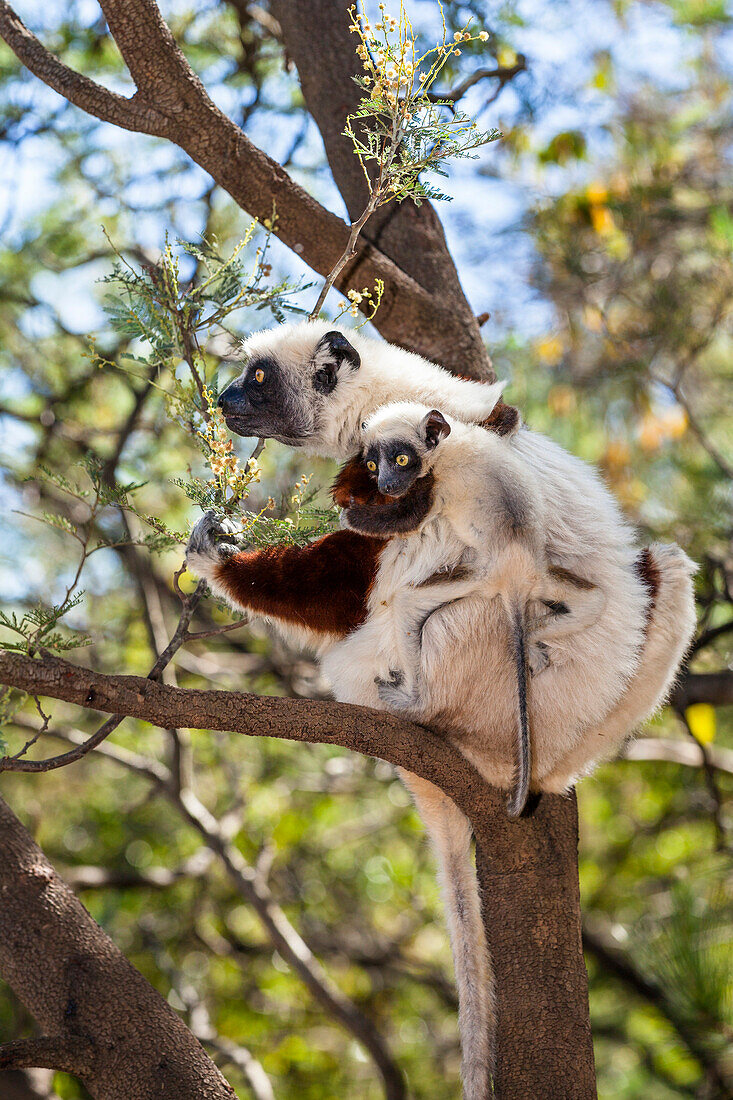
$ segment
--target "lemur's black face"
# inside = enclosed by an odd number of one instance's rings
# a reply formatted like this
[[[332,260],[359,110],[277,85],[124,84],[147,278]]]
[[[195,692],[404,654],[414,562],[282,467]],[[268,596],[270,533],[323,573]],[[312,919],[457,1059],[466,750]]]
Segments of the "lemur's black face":
[[[409,490],[422,472],[422,461],[413,445],[409,442],[392,439],[387,441],[374,443],[368,449],[364,457],[364,462],[369,472],[376,481],[380,492],[391,497],[401,497]]]
[[[324,405],[337,388],[343,368],[358,369],[360,360],[357,352],[341,333],[334,331],[324,334],[310,354],[305,351],[300,361],[285,362],[278,358],[262,355],[251,358],[241,375],[221,393],[218,402],[230,430],[242,436],[272,438],[292,446],[302,446],[312,438],[320,421]]]

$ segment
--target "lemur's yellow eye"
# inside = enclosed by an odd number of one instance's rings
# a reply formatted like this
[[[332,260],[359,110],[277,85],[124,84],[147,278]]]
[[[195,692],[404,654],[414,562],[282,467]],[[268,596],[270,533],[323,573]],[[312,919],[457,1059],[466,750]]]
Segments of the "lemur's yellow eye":
[[[397,455],[395,460],[397,465],[404,467],[408,464],[409,460],[408,456],[404,454]]]
[[[263,369],[259,368],[255,371],[254,378],[259,383],[263,382],[265,377],[265,373]]]
[[[368,469],[373,472],[375,472],[377,468],[377,466],[375,462],[370,460],[366,463]]]

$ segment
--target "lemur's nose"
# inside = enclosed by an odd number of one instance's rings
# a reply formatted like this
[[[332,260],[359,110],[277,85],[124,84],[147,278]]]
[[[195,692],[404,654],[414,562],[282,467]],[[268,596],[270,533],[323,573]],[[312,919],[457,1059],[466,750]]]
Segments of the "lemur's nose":
[[[395,496],[399,495],[400,489],[398,482],[393,482],[387,479],[378,479],[378,488],[381,493],[390,496]]]
[[[237,379],[229,385],[219,396],[217,403],[221,409],[225,416],[232,415],[241,410],[246,401],[246,398],[242,387]]]

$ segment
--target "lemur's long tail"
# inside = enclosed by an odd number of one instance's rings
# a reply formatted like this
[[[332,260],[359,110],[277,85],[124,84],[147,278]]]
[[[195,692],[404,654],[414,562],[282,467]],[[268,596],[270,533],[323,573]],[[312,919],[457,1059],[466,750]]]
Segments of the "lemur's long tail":
[[[531,774],[531,743],[528,713],[528,658],[526,640],[525,614],[523,606],[516,601],[510,610],[513,655],[515,664],[517,687],[517,721],[516,766],[513,788],[507,800],[507,810],[510,817],[519,817],[524,809],[528,797]]]
[[[491,967],[482,918],[477,877],[471,853],[472,831],[467,818],[443,792],[428,782],[404,771],[400,774],[411,792],[436,852],[450,936],[459,1000],[459,1027],[462,1051],[463,1100],[485,1100],[491,1093],[495,1023]]]

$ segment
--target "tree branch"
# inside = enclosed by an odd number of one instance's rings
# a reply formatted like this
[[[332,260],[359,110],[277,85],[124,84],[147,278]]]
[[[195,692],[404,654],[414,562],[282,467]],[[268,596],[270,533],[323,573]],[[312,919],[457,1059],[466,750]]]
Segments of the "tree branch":
[[[49,52],[34,34],[28,30],[6,0],[0,0],[0,35],[27,69],[71,103],[97,118],[129,130],[162,136],[166,123],[165,117],[143,102],[137,94],[129,99],[107,89],[85,76],[71,69]]]
[[[368,204],[369,194],[363,172],[349,139],[343,133],[347,115],[355,110],[363,93],[352,78],[362,72],[354,47],[354,37],[349,31],[348,7],[339,0],[301,0],[297,3],[271,0],[271,8],[280,25],[287,55],[295,61],[306,105],[321,133],[328,162],[352,221],[356,220]],[[456,372],[490,380],[495,377],[476,319],[466,299],[437,214],[429,201],[416,206],[412,201],[384,205],[374,213],[362,231],[361,239],[369,241],[452,314],[449,338],[434,338],[412,345]],[[347,268],[362,285],[370,282],[358,254]],[[374,323],[380,329],[381,306]],[[318,27],[318,35],[312,35],[312,27]]]
[[[516,63],[511,66],[497,66],[493,68],[478,68],[452,89],[442,92],[429,93],[429,98],[436,102],[446,101],[452,103],[458,102],[470,88],[481,81],[488,79],[497,79],[499,83],[498,87],[492,95],[490,102],[494,101],[505,85],[521,72],[526,71],[526,57],[522,54],[518,54]]]
[[[0,34],[29,70],[93,116],[129,129],[168,139],[180,147],[228,193],[241,208],[262,221],[272,216],[273,202],[277,213],[275,234],[317,272],[325,276],[343,253],[349,237],[349,225],[326,209],[289,177],[281,166],[252,143],[243,131],[214,105],[173,38],[153,0],[103,0],[102,7],[113,36],[137,84],[139,92],[129,100],[98,89],[97,85],[64,66],[26,29],[6,0],[0,0]],[[461,372],[478,370],[486,355],[480,339],[471,341],[471,355],[467,355],[466,333],[476,321],[462,310],[458,316],[455,296],[447,294],[444,285],[429,291],[375,246],[361,238],[355,259],[344,269],[336,284],[341,291],[373,284],[380,277],[385,283],[385,292],[375,322],[385,339],[406,346]]]
[[[529,1095],[540,1095],[541,1082],[564,1080],[569,1057],[575,1058],[577,1073],[567,1093],[568,1100],[588,1100],[595,1095],[591,1038],[587,1009],[587,981],[580,948],[580,926],[577,872],[577,815],[575,799],[543,794],[528,817],[516,823],[507,819],[504,793],[489,786],[450,741],[416,725],[367,708],[314,700],[261,697],[244,693],[182,689],[153,682],[141,677],[103,675],[55,658],[35,659],[0,651],[0,682],[96,709],[125,713],[166,728],[183,727],[218,730],[339,745],[394,763],[440,787],[470,819],[477,841],[477,869],[483,897],[484,919],[496,968],[496,999],[498,1020],[497,1077],[504,1100],[524,1100]],[[241,855],[217,836],[216,823],[188,792],[172,792],[164,777],[161,790],[181,801],[188,817],[222,859],[236,887],[258,899],[247,872],[238,866]],[[128,762],[132,755],[105,743],[98,750]]]
[[[36,1068],[44,1068],[60,1070],[82,1078],[91,1074],[93,1062],[93,1048],[91,1042],[83,1037],[60,1036],[16,1040],[0,1046],[0,1070]]]
[[[670,1023],[688,1050],[703,1068],[720,1091],[717,1095],[723,1097],[729,1095],[730,1080],[726,1080],[727,1075],[688,1022],[679,1012],[663,987],[654,980],[641,973],[630,958],[613,944],[611,940],[583,924],[583,947],[607,973],[623,983],[641,998],[651,1003]]]
[[[73,895],[4,801],[0,800],[0,831],[3,841],[3,857],[0,861],[0,973],[42,1028],[56,1039],[39,1041],[53,1044],[43,1059],[43,1047],[13,1044],[6,1064],[58,1064],[68,1051],[85,1039],[92,1049],[80,1060],[64,1061],[63,1068],[79,1075],[96,1100],[127,1100],[131,1097],[161,1100],[234,1100],[234,1092],[171,1007],[129,963]]]
[[[621,754],[624,759],[641,762],[656,761],[665,762],[701,768],[705,763],[699,745],[667,738],[642,737],[626,744]],[[733,750],[721,746],[709,745],[707,749],[711,766],[718,770],[733,774]]]
[[[707,703],[716,706],[733,704],[733,670],[722,670],[714,673],[686,673],[672,692],[670,703],[676,710],[683,710],[696,703]]]
[[[335,744],[384,759],[415,772],[442,787],[465,812],[481,817],[492,809],[486,805],[487,792],[485,783],[456,747],[430,731],[389,714],[362,707],[328,701],[272,697],[232,691],[185,689],[164,685],[139,676],[105,675],[51,656],[38,659],[0,650],[0,683],[95,710],[138,718],[166,729],[173,727],[228,731],[255,736],[268,736],[312,743]],[[495,791],[496,807],[503,806],[504,795]]]

